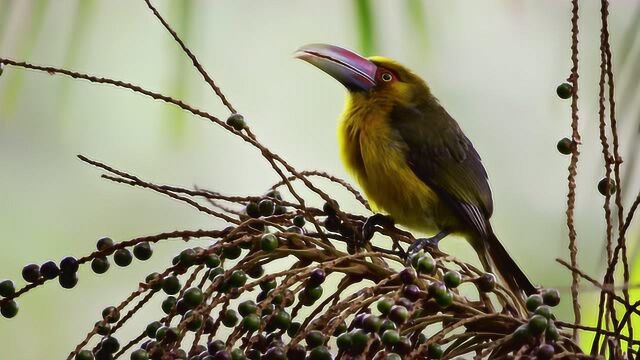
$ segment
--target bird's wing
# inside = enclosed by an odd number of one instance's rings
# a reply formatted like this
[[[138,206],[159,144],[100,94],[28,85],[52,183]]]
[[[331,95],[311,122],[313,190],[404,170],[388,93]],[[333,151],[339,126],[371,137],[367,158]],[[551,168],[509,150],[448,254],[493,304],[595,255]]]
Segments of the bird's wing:
[[[477,152],[454,120],[435,99],[416,107],[396,106],[391,113],[391,125],[407,146],[406,159],[416,176],[437,192],[441,199],[448,203],[459,216],[482,236],[486,236],[489,229],[488,220],[493,210],[492,196],[485,169]]]

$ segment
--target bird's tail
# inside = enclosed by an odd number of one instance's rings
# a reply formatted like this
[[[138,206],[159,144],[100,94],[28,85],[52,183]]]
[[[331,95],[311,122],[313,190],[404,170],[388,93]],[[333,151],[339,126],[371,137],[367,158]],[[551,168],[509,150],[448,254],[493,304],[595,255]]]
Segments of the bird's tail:
[[[495,270],[499,276],[513,293],[530,295],[538,292],[535,286],[531,283],[527,277],[511,257],[495,235],[489,226],[488,235],[484,241],[480,241],[478,245],[482,249],[478,249],[479,256],[485,270],[491,272]]]

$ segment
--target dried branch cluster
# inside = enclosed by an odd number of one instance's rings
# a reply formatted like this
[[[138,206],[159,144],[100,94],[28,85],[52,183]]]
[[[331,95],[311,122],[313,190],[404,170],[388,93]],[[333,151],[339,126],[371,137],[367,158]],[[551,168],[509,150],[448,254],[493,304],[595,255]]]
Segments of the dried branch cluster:
[[[97,251],[80,258],[68,257],[59,262],[24,266],[23,277],[29,284],[16,291],[12,281],[0,281],[0,308],[5,318],[17,315],[17,298],[55,278],[65,288],[75,287],[79,266],[90,265],[95,273],[107,272],[111,261],[126,267],[135,259],[146,260],[152,256],[154,243],[179,239],[211,239],[209,247],[188,247],[177,255],[166,269],[147,276],[125,300],[107,309],[66,359],[113,359],[128,355],[133,359],[289,359],[374,358],[380,359],[455,358],[464,354],[476,358],[592,358],[608,349],[611,358],[622,359],[623,345],[627,354],[635,354],[631,316],[638,316],[637,303],[630,306],[628,291],[619,297],[613,284],[613,274],[620,251],[623,259],[625,282],[629,280],[624,236],[640,200],[640,195],[624,219],[619,190],[615,195],[620,237],[613,249],[610,198],[621,182],[613,96],[613,79],[607,27],[607,0],[603,0],[603,75],[601,81],[601,137],[606,166],[605,205],[608,235],[609,267],[603,284],[579,270],[577,263],[577,234],[573,225],[573,216],[579,143],[577,98],[578,80],[578,0],[573,0],[572,36],[573,68],[565,92],[572,100],[572,135],[567,152],[571,154],[567,219],[570,237],[571,263],[559,261],[572,271],[575,324],[557,320],[550,309],[560,301],[557,291],[549,289],[525,299],[502,286],[493,276],[434,248],[407,260],[403,249],[415,240],[412,235],[389,224],[375,228],[379,235],[371,242],[364,242],[361,235],[366,216],[345,211],[317,183],[333,182],[355,197],[368,212],[369,206],[360,194],[344,181],[319,171],[300,172],[260,142],[196,58],[149,0],[144,1],[172,36],[232,115],[225,121],[182,101],[123,81],[97,77],[68,70],[0,58],[0,64],[118,86],[173,105],[220,126],[258,150],[282,180],[261,196],[231,196],[198,188],[192,189],[156,184],[81,155],[79,159],[104,171],[102,177],[111,181],[158,192],[225,222],[227,227],[210,230],[184,230],[141,237],[117,243],[106,237],[98,240]],[[599,322],[596,328],[579,325],[578,278],[583,278],[602,289]],[[133,319],[154,296],[164,296],[158,320],[143,325]],[[584,354],[574,341],[578,329],[597,333],[591,355]],[[609,154],[605,125],[604,78],[608,79],[611,131],[614,139],[613,155]],[[140,329],[140,335],[132,339],[117,339],[124,325]],[[298,194],[300,185],[316,195],[306,199]],[[619,321],[615,304],[626,309]]]

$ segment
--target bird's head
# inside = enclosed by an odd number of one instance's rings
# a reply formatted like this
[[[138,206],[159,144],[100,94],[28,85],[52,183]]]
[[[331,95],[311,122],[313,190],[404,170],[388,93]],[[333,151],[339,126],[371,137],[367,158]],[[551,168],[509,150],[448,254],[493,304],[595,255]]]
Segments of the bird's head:
[[[418,76],[405,67],[394,60],[378,56],[366,58],[346,49],[337,46],[325,44],[311,44],[302,47],[295,53],[295,57],[310,63],[330,75],[344,85],[352,96],[365,99],[372,99],[378,101],[408,104],[416,102],[418,98],[430,93],[426,83]]]

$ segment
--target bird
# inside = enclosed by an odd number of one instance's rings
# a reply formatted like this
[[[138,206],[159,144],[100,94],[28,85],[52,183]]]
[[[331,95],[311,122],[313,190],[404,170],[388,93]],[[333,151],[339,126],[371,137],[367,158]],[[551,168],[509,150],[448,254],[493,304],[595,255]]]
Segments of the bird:
[[[487,173],[476,150],[457,122],[445,109],[426,82],[418,75],[395,60],[380,56],[364,57],[348,49],[328,44],[309,44],[298,49],[293,56],[313,65],[344,85],[347,91],[346,101],[338,122],[337,133],[341,159],[347,170],[363,190],[367,199],[377,213],[368,219],[362,231],[380,222],[391,221],[422,233],[435,235],[429,238],[419,238],[407,248],[410,254],[428,246],[436,246],[440,240],[451,234],[459,235],[466,239],[476,252],[485,271],[496,273],[514,293],[530,295],[538,292],[495,235],[490,223],[493,210],[493,201]],[[364,238],[372,236],[370,231]]]

